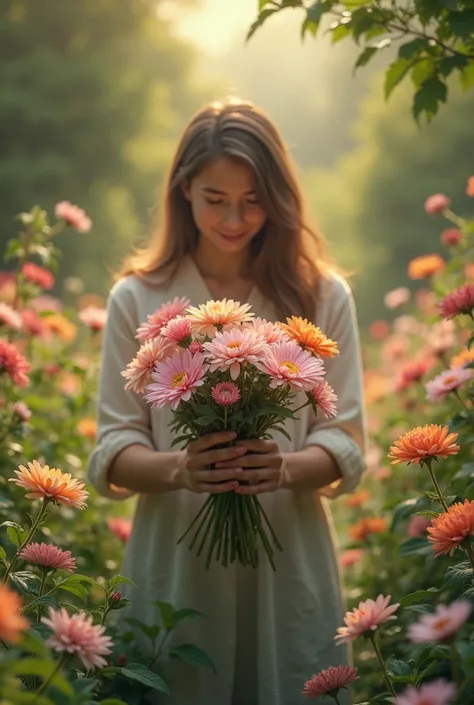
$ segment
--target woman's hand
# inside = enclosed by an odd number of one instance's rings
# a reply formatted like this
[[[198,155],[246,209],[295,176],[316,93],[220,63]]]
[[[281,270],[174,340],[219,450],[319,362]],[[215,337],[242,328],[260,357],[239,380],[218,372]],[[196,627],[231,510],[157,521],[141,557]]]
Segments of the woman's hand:
[[[239,477],[248,482],[248,484],[241,484],[234,490],[239,494],[246,494],[250,495],[268,492],[273,492],[281,487],[283,457],[276,442],[267,440],[239,440],[237,445],[249,452],[237,460],[220,461],[216,463],[216,469],[231,468],[238,464],[239,468],[243,468],[244,472]]]
[[[237,433],[226,431],[207,434],[195,441],[192,441],[180,455],[178,466],[182,486],[196,493],[221,493],[235,490],[239,485],[239,481],[243,476],[243,469],[240,460],[247,451],[243,444],[216,449],[214,446],[235,440]],[[220,469],[216,466],[226,462],[231,464]],[[210,469],[214,463],[216,469]]]

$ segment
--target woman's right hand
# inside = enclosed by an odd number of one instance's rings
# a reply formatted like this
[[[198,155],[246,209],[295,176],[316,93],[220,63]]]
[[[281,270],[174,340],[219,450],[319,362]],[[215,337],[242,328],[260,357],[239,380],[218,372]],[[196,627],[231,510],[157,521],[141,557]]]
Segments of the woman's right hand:
[[[243,468],[237,467],[222,469],[211,469],[211,464],[235,459],[242,456],[246,453],[246,449],[238,446],[230,446],[223,448],[213,447],[236,439],[236,432],[223,431],[204,435],[196,441],[192,441],[180,455],[179,462],[179,471],[184,488],[197,493],[221,493],[236,490],[243,475]]]

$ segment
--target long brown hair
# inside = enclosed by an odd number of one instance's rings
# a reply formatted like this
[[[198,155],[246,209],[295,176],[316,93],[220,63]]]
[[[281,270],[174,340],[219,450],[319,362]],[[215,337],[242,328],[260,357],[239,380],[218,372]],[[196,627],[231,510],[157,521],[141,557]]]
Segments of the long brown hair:
[[[267,216],[266,224],[252,242],[253,254],[252,277],[263,294],[274,304],[279,316],[302,315],[312,320],[314,316],[320,278],[329,265],[323,237],[310,226],[307,216],[307,209],[290,155],[276,126],[264,112],[250,103],[232,99],[224,102],[212,103],[199,111],[191,120],[183,134],[164,186],[164,196],[158,218],[147,245],[128,257],[119,273],[118,278],[133,274],[145,280],[150,273],[161,275],[163,284],[169,282],[175,275],[183,258],[195,251],[198,243],[198,234],[189,203],[184,196],[182,185],[190,181],[210,161],[224,156],[241,160],[252,168],[255,175],[257,196]]]

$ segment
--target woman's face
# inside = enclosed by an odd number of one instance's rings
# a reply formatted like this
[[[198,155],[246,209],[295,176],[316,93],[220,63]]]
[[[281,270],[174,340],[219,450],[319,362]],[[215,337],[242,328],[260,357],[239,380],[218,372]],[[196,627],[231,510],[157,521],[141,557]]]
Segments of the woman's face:
[[[206,165],[184,190],[185,196],[190,202],[194,219],[201,237],[220,251],[228,253],[235,253],[244,250],[263,227],[266,219],[266,214],[258,202],[255,190],[255,178],[252,170],[244,162],[226,157],[222,157]]]

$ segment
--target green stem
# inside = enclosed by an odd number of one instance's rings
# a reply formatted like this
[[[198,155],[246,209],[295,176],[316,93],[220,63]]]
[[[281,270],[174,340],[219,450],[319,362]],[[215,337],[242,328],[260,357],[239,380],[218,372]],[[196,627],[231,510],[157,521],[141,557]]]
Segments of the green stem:
[[[474,548],[469,539],[465,542],[464,548],[467,554],[472,567],[474,572]]]
[[[191,523],[187,529],[177,542],[179,545],[190,532],[191,530],[203,513],[207,514],[212,509],[211,502],[211,494],[208,498],[194,518]],[[204,521],[206,517],[204,517],[203,520]]]
[[[382,669],[384,679],[391,694],[395,697],[397,695],[395,691],[387,671],[386,666],[384,661],[379,647],[377,642],[376,635],[370,631],[369,636],[371,641],[376,655],[380,665]]]
[[[459,687],[461,685],[462,675],[460,667],[458,660],[458,656],[455,648],[451,645],[450,655],[450,659],[452,667],[452,677],[455,682]]]
[[[68,658],[70,654],[64,653],[57,663],[55,667],[49,677],[45,680],[43,682],[39,688],[33,701],[32,700],[32,705],[37,701],[39,696],[43,693],[59,671],[60,669]]]
[[[43,595],[44,588],[47,574],[47,570],[43,570],[42,573],[41,581],[39,590],[38,595],[38,599],[40,599]],[[41,614],[41,610],[42,608],[41,603],[38,605],[37,616],[37,621],[40,622]]]
[[[26,538],[18,548],[16,553],[9,565],[2,581],[2,584],[5,584],[12,571],[13,568],[17,561],[22,550],[29,544],[45,513],[48,503],[52,500],[46,499],[42,502],[42,506],[36,518],[33,523],[31,528]]]
[[[340,705],[340,700],[339,702],[338,696],[339,695],[336,694],[332,695],[332,696],[337,705]]]
[[[431,462],[427,464],[428,470],[434,487],[437,495],[438,500],[446,513],[449,510],[445,500],[438,482],[436,478],[435,474],[431,467]]]
[[[453,393],[457,399],[464,409],[467,409],[467,405],[466,404],[460,395],[457,389],[453,390]]]

